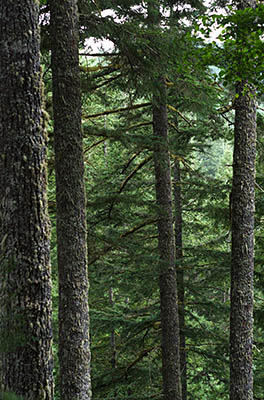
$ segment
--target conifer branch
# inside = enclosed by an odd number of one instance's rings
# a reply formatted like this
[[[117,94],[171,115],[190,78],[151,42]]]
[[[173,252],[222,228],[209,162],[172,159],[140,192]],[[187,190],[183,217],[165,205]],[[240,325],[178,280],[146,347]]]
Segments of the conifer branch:
[[[122,76],[121,72],[119,75],[118,73],[118,75],[111,78],[95,86],[93,86],[89,89],[96,91],[94,90],[98,90],[97,89],[109,84]]]
[[[120,53],[79,53],[80,56],[97,57],[111,57],[120,55]]]
[[[224,114],[232,110],[233,108],[234,110],[234,103],[231,104],[226,106],[224,106],[222,107],[217,110],[219,114]]]
[[[126,368],[126,373],[134,366],[140,361],[147,355],[152,351],[158,347],[156,346],[152,346],[152,347],[142,350],[135,360],[129,364]]]
[[[169,121],[168,122],[169,126],[170,126],[175,130],[176,130],[177,133],[180,133],[179,129],[177,128],[175,124]]]
[[[89,67],[81,66],[80,67],[81,72],[93,72],[100,71],[105,69],[109,69],[110,68],[116,70],[120,69],[121,65],[119,64],[112,64],[105,66],[99,64],[96,66]]]
[[[120,194],[121,193],[128,182],[138,171],[140,169],[148,162],[152,159],[152,156],[148,156],[150,157],[145,158],[141,163],[137,165],[135,169],[128,175],[122,183],[119,189],[118,194]],[[109,218],[111,217],[111,213],[114,205],[114,202],[112,202],[112,203],[109,210],[108,216]]]
[[[110,68],[110,66],[107,67],[109,68],[104,69],[99,72],[94,74],[91,76],[93,80],[97,80],[96,79],[104,77],[112,73],[119,71],[119,69],[114,68]]]
[[[133,227],[129,230],[123,233],[119,236],[119,239],[121,239],[128,236],[128,235],[132,234],[137,231],[146,226],[149,225],[153,224],[157,222],[157,219],[148,219],[143,222]],[[113,245],[110,245],[97,254],[97,256],[89,262],[89,265],[91,265],[101,258],[103,256],[120,245],[120,242],[117,243],[119,243],[118,246]]]
[[[192,123],[178,110],[174,107],[170,105],[167,105],[167,108],[177,113],[181,118],[185,120],[185,122],[187,122],[189,126],[192,126]]]
[[[123,168],[121,172],[122,175],[125,171],[134,160],[137,156],[141,154],[143,150],[139,150],[137,153],[133,154],[133,156],[131,157]]]
[[[157,222],[157,219],[149,219],[140,224],[130,229],[130,230],[125,232],[125,233],[120,235],[120,238],[125,237],[137,231],[143,227],[147,226],[148,225],[153,224]]]
[[[256,181],[255,183],[255,187],[261,191],[262,192],[264,192],[264,190]]]
[[[94,114],[83,116],[83,118],[87,119],[96,118],[102,116],[116,113],[133,110],[135,109],[139,109],[139,108],[151,106],[152,104],[151,102],[147,102],[147,103],[132,105],[128,107],[121,108],[113,110],[106,110],[106,111]]]
[[[98,141],[99,142],[94,143],[86,148],[84,150],[83,154],[87,153],[88,152],[93,148],[102,143],[107,139],[104,138]]]
[[[118,193],[120,194],[128,182],[136,173],[140,169],[148,162],[152,159],[152,156],[148,156],[150,157],[145,158],[141,163],[137,165],[135,169],[128,175],[122,183],[121,185]]]
[[[101,383],[97,386],[97,388],[100,387],[100,388],[109,386],[114,385],[121,381],[122,381],[122,379],[126,378],[129,370],[130,369],[134,366],[140,361],[147,355],[152,351],[155,349],[160,348],[160,346],[152,346],[152,347],[142,350],[136,359],[130,363],[127,367],[123,367],[122,370],[120,371],[121,373],[120,376],[119,376],[114,379],[112,378],[110,381]],[[154,396],[148,396],[148,400],[150,398],[154,398],[158,395],[155,394]],[[121,371],[124,370],[123,371],[122,373]]]
[[[132,125],[126,129],[129,130],[135,129],[145,126],[151,125],[154,123],[151,121],[145,121],[147,122],[142,122],[138,124],[134,125]]]

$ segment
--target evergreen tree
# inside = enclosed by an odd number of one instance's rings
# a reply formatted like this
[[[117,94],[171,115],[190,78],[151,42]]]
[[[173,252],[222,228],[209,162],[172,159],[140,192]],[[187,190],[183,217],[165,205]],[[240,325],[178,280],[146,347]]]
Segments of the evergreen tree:
[[[109,148],[115,147],[115,160],[114,164],[109,160],[109,165],[116,165],[111,170],[102,172],[103,181],[99,178],[100,183],[92,191],[101,193],[96,202],[91,202],[89,207],[96,207],[97,211],[94,210],[95,219],[89,218],[92,227],[95,227],[96,231],[91,233],[90,238],[91,240],[93,235],[93,242],[90,247],[92,253],[96,254],[95,261],[97,266],[97,270],[101,272],[101,277],[98,271],[94,277],[98,285],[100,281],[103,288],[107,278],[108,266],[115,264],[114,272],[111,275],[118,294],[116,297],[122,298],[122,286],[126,287],[129,294],[129,304],[123,307],[128,310],[128,315],[135,315],[135,327],[130,329],[125,314],[120,311],[118,299],[114,308],[111,312],[107,308],[107,316],[103,310],[106,310],[107,304],[102,308],[96,304],[96,300],[92,303],[96,308],[96,315],[92,314],[96,325],[96,331],[98,336],[98,324],[105,333],[105,326],[109,326],[110,320],[112,315],[112,323],[116,328],[118,333],[116,337],[117,355],[116,371],[111,382],[108,375],[103,374],[94,375],[95,396],[101,397],[99,393],[103,393],[103,396],[111,396],[110,388],[114,385],[119,385],[118,393],[121,393],[121,388],[124,383],[125,378],[121,370],[127,368],[128,373],[125,375],[132,393],[136,396],[136,393],[143,395],[142,391],[138,392],[138,388],[141,384],[132,383],[134,376],[139,383],[139,376],[146,376],[143,382],[147,381],[147,362],[145,363],[142,355],[145,354],[146,359],[153,357],[158,364],[159,362],[158,357],[154,357],[153,350],[147,350],[147,343],[153,344],[153,337],[155,337],[154,341],[159,347],[160,339],[157,334],[161,335],[159,329],[152,334],[151,328],[153,325],[153,317],[149,319],[148,323],[140,318],[140,312],[136,311],[142,307],[147,314],[148,308],[146,298],[149,300],[147,287],[153,286],[148,283],[149,278],[152,284],[153,276],[160,274],[155,268],[150,275],[148,263],[153,263],[153,257],[159,258],[157,250],[157,239],[153,231],[154,225],[146,227],[142,218],[138,226],[145,227],[141,234],[135,230],[139,216],[153,215],[157,210],[157,214],[161,213],[161,217],[164,218],[164,209],[160,208],[155,208],[153,203],[154,199],[153,189],[151,193],[152,204],[144,208],[142,198],[141,201],[142,209],[139,208],[140,195],[145,197],[147,189],[150,193],[150,182],[153,182],[152,169],[152,164],[148,175],[141,175],[145,177],[145,181],[140,180],[138,173],[134,175],[132,167],[134,162],[139,159],[138,150],[143,148],[153,150],[154,145],[161,145],[164,141],[151,134],[147,124],[151,123],[151,116],[147,107],[141,111],[132,115],[131,107],[123,107],[124,117],[121,116],[121,99],[131,105],[131,102],[136,99],[144,100],[144,96],[149,97],[154,90],[158,99],[159,95],[159,89],[153,89],[153,82],[157,84],[159,75],[162,75],[162,71],[166,70],[166,83],[173,85],[170,91],[176,93],[173,98],[172,94],[167,103],[177,105],[179,106],[169,108],[183,117],[183,124],[180,125],[180,135],[183,141],[188,140],[195,135],[200,136],[196,140],[204,141],[207,134],[207,126],[210,120],[212,134],[215,133],[217,116],[209,115],[216,111],[209,108],[207,102],[206,94],[201,93],[201,82],[198,82],[196,89],[193,79],[194,74],[192,65],[192,76],[188,76],[184,71],[185,65],[180,68],[179,46],[177,41],[178,58],[176,63],[173,55],[176,50],[176,46],[171,46],[175,32],[171,35],[167,35],[166,31],[162,32],[153,28],[147,29],[147,22],[144,18],[140,20],[140,32],[135,19],[133,26],[131,22],[132,18],[137,18],[138,13],[134,13],[130,8],[128,23],[121,24],[118,34],[116,26],[113,35],[120,51],[118,59],[120,65],[121,79],[112,81],[111,78],[107,80],[103,77],[104,71],[94,72],[95,79],[101,79],[102,84],[109,82],[108,87],[115,81],[116,86],[124,91],[130,89],[129,95],[122,93],[119,105],[120,106],[110,112],[120,112],[119,116],[114,123],[108,122],[107,115],[111,115],[108,110],[88,116],[92,120],[91,128],[85,127],[85,131],[90,135],[101,135],[105,138],[111,138],[112,141],[121,141],[119,146],[117,142],[110,144]],[[200,292],[194,285],[192,289],[195,295],[190,299],[198,305],[201,298],[201,303],[206,297],[206,283],[204,277],[204,273],[201,272],[201,277],[198,284],[203,286],[203,291]],[[133,348],[130,341],[125,347],[130,349],[130,353],[124,350],[126,339],[126,335],[135,338],[133,343],[139,343],[138,356],[133,361]],[[206,338],[203,333],[196,328],[192,334],[192,346],[196,346],[200,338]],[[199,112],[193,112],[193,109],[199,108],[199,99],[203,99],[204,95],[204,114],[206,109],[209,116],[199,116]],[[175,131],[172,127],[173,135],[171,132],[171,143],[166,144],[168,150],[173,143],[173,152],[177,153],[179,150],[175,144]],[[199,195],[204,199],[205,195],[200,193],[207,193],[207,188],[208,182],[204,183],[199,180],[200,189]],[[204,263],[206,250],[204,250],[199,259],[199,252],[202,253],[199,246],[196,254],[193,258],[199,260],[199,263]],[[99,158],[89,157],[89,165],[93,165],[93,168],[100,163],[100,155]],[[122,36],[122,31],[132,35],[133,31],[133,41],[128,41],[124,36],[121,44],[119,41]],[[103,349],[104,335],[98,338],[96,349]],[[101,350],[100,355],[94,359],[94,365],[100,365],[99,357],[108,356]],[[107,203],[114,201],[117,206],[111,207],[111,213],[107,212]],[[157,287],[153,291],[153,303],[157,304],[158,300],[157,293]],[[109,223],[111,225],[110,234],[102,233],[106,230],[102,227]],[[131,282],[131,277],[135,277],[138,273],[140,280],[137,285]],[[184,115],[187,109],[194,121],[193,125]],[[152,315],[159,320],[158,307],[156,306]],[[105,100],[111,92],[108,88],[108,92],[104,91],[101,96]],[[208,312],[200,308],[199,311],[202,316],[206,312],[206,317],[208,320]],[[112,55],[111,58],[106,57],[104,62],[110,65],[109,59],[116,60]],[[196,218],[194,212],[190,214],[188,222],[190,223],[192,218]],[[147,246],[145,238],[152,238],[151,243]],[[126,240],[126,231],[130,233],[130,241]],[[192,179],[193,185],[198,185],[197,178]],[[110,69],[101,64],[105,69],[105,74],[109,73]],[[93,146],[102,146],[99,141],[95,141]],[[118,317],[122,321],[123,329],[117,322]],[[173,119],[170,115],[169,124],[173,127]],[[165,102],[162,109],[167,113],[167,106]],[[184,34],[182,31],[181,40],[181,44],[184,43]],[[155,321],[155,329],[160,326],[159,321]],[[113,96],[109,101],[109,105],[113,106]],[[161,125],[161,118],[157,119],[157,125]],[[160,387],[160,380],[156,379],[157,387]],[[99,88],[100,82],[97,86],[94,82],[91,86]],[[153,69],[153,64],[156,59],[157,58],[158,62]],[[193,99],[188,98],[190,91],[192,93]],[[121,145],[126,147],[126,151],[121,150]],[[91,180],[96,176],[91,172]],[[196,235],[200,225],[196,225]],[[121,11],[118,8],[118,12],[125,12],[125,7]],[[137,296],[131,293],[132,287]],[[195,380],[198,373],[193,372]],[[149,388],[146,383],[145,394]],[[178,72],[172,73],[173,67]],[[144,125],[137,122],[144,120]],[[210,82],[204,92],[208,91]],[[121,157],[128,156],[127,161]],[[137,330],[143,334],[136,335]],[[141,150],[140,156],[146,153]],[[201,355],[199,362],[204,361]],[[137,129],[137,125],[145,128]],[[144,276],[148,276],[148,280],[144,280]],[[141,340],[146,344],[142,347]],[[170,37],[170,46],[166,47],[169,41]],[[128,128],[134,125],[134,130]],[[137,265],[142,266],[138,271]],[[91,291],[96,292],[95,286]],[[91,67],[90,71],[92,71],[96,67]],[[99,322],[99,315],[101,315],[101,322]],[[149,55],[146,50],[150,48]],[[194,146],[192,141],[190,148]],[[120,191],[114,189],[120,187]],[[208,236],[208,242],[212,239]],[[142,297],[142,303],[138,300]],[[110,124],[112,129],[107,128]],[[132,170],[131,175],[127,172]],[[207,333],[210,328],[206,327]],[[117,172],[123,170],[122,174]],[[93,272],[95,267],[91,266]],[[204,352],[204,359],[206,356],[206,352]],[[203,80],[206,75],[203,73]],[[190,250],[187,255],[190,257]],[[107,30],[107,20],[105,24]],[[201,208],[201,203],[197,207]],[[129,253],[131,258],[127,258]],[[160,57],[156,56],[159,52]],[[167,65],[168,69],[163,67]],[[131,71],[128,70],[131,65]],[[105,114],[105,120],[102,118]],[[206,237],[203,242],[206,243]],[[112,37],[110,33],[108,37]],[[112,64],[117,65],[113,61]],[[159,102],[153,103],[157,105]],[[166,115],[166,123],[168,123]],[[136,232],[134,236],[132,232]],[[141,242],[137,238],[141,238]],[[140,255],[144,254],[144,258]],[[121,310],[123,306],[120,304]],[[139,30],[139,35],[136,34]],[[101,98],[99,93],[98,98]],[[133,193],[133,198],[130,194]],[[109,216],[112,219],[108,220]],[[102,116],[100,121],[100,115]]]
[[[229,387],[228,362],[230,262],[230,227],[228,202],[231,178],[231,128],[233,121],[232,101],[232,89],[222,87],[222,75],[215,69],[199,68],[197,62],[202,48],[210,48],[204,41],[192,37],[192,26],[188,24],[203,12],[195,10],[198,2],[162,2],[161,28],[150,27],[147,18],[148,6],[155,4],[161,6],[161,2],[130,1],[79,1],[81,16],[80,33],[83,41],[91,36],[113,40],[114,49],[91,52],[82,50],[81,83],[83,94],[83,114],[85,138],[86,188],[88,195],[88,208],[87,212],[91,287],[90,294],[92,325],[93,399],[162,398],[161,350],[161,331],[158,280],[160,270],[156,222],[161,208],[156,207],[153,156],[154,144],[162,144],[152,133],[153,114],[150,99],[154,93],[159,98],[158,78],[165,73],[168,139],[167,147],[171,156],[181,163],[182,243],[177,245],[179,252],[176,261],[179,289],[179,309],[183,308],[181,296],[184,295],[184,329],[179,331],[186,344],[182,354],[188,354],[187,382],[189,399],[227,399]],[[258,230],[258,249],[257,302],[255,350],[256,395],[261,392],[261,328],[261,261],[261,193],[259,193]],[[230,65],[229,72],[234,70],[235,64],[223,56],[224,47],[215,51],[221,55],[220,68]],[[175,204],[176,233],[180,229],[178,199]],[[242,26],[249,28],[245,18],[249,11],[244,11]],[[232,41],[226,40],[227,50]],[[184,17],[190,19],[186,25]],[[258,183],[262,186],[260,175]]]
[[[51,281],[49,251],[49,222],[47,212],[46,189],[46,147],[45,118],[42,108],[41,72],[40,67],[38,15],[39,11],[38,2],[33,0],[19,1],[8,0],[0,4],[0,150],[0,232],[1,252],[0,256],[1,274],[0,288],[1,314],[1,398],[4,392],[12,392],[26,399],[52,400],[53,396],[52,362],[51,343],[52,338],[51,325]]]
[[[90,368],[89,327],[88,291],[86,218],[85,213],[84,170],[81,118],[81,105],[80,76],[78,50],[78,25],[77,0],[70,0],[64,1],[50,0],[52,47],[52,59],[54,130],[56,187],[57,226],[59,289],[59,352],[60,374],[60,391],[62,400],[72,399],[87,400],[91,399]]]
[[[232,246],[231,277],[231,303],[230,326],[230,400],[253,400],[253,372],[252,357],[253,335],[253,286],[254,264],[254,225],[255,169],[256,147],[256,101],[254,88],[243,79],[236,86],[235,115],[234,142],[233,171],[232,196],[231,202]],[[237,3],[239,9],[256,6],[256,0],[242,0]],[[238,40],[247,40],[242,34],[238,33]]]
[[[154,156],[156,188],[156,194],[158,210],[158,243],[160,263],[160,274],[159,278],[161,313],[162,339],[162,349],[164,398],[167,400],[181,400],[181,395],[179,349],[179,322],[178,309],[177,286],[175,263],[175,247],[173,227],[171,178],[170,160],[168,151],[167,122],[167,112],[164,82],[160,80],[159,85],[160,94],[153,99],[153,131],[155,135],[156,143],[154,143]]]
[[[157,88],[154,92],[153,99],[153,130],[154,138],[153,151],[155,175],[155,184],[157,207],[158,249],[159,251],[159,278],[160,300],[160,311],[162,339],[162,363],[163,391],[165,400],[182,400],[181,389],[180,364],[179,347],[180,343],[179,334],[179,324],[176,269],[175,266],[175,241],[173,229],[173,220],[172,197],[171,174],[170,159],[168,143],[168,133],[167,100],[164,73],[159,65],[159,56],[154,58],[155,62],[155,72]],[[148,11],[148,18],[150,27],[158,29],[160,22],[160,13],[159,4],[149,4]]]
[[[179,160],[175,160],[173,169],[174,175],[173,173],[174,182],[173,186],[175,217],[175,255],[176,263],[177,279],[177,283],[179,311],[179,320],[180,360],[181,379],[182,393],[182,400],[187,400],[187,365],[186,348],[185,325],[185,298],[184,275],[184,271],[183,267],[181,263],[183,256],[182,229],[183,226],[182,209],[181,177],[180,162]]]

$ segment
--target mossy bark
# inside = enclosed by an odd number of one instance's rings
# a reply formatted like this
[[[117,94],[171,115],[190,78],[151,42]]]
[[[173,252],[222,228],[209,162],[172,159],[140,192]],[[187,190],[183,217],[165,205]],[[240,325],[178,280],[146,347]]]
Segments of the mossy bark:
[[[1,391],[22,395],[24,399],[49,400],[53,398],[51,333],[51,288],[49,230],[49,222],[47,212],[46,185],[46,139],[42,108],[40,59],[39,54],[38,5],[35,0],[13,1],[5,0],[0,4],[0,250],[0,259],[1,353]]]
[[[58,265],[59,277],[59,351],[60,373],[60,391],[62,400],[89,400],[91,396],[90,368],[89,327],[88,291],[86,223],[84,179],[83,138],[81,124],[81,103],[80,80],[78,53],[78,25],[77,0],[50,0],[51,20],[53,93],[55,156],[57,216]]]
[[[175,263],[175,245],[173,227],[172,204],[171,173],[169,151],[168,152],[167,119],[166,91],[163,79],[160,79],[156,93],[153,99],[153,129],[155,137],[154,148],[155,179],[156,185],[156,197],[158,209],[158,240],[160,273],[159,278],[161,316],[162,338],[162,364],[163,384],[164,400],[181,400],[180,368],[179,349],[179,328],[178,309],[177,286]]]

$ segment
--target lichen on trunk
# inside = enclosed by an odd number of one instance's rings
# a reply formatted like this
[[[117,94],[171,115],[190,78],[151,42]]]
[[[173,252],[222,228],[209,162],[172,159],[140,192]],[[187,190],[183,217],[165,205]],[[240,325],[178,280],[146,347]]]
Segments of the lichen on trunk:
[[[35,1],[29,0],[13,2],[8,0],[1,3],[0,12],[0,170],[0,235],[1,253],[0,257],[1,273],[0,287],[1,319],[1,391],[14,393],[28,399],[51,400],[53,395],[51,339],[51,278],[49,252],[49,221],[47,211],[46,186],[46,139],[42,107],[40,59],[39,51],[38,6]]]
[[[60,373],[60,391],[62,400],[91,400],[90,364],[88,289],[87,252],[84,176],[83,139],[81,123],[81,106],[80,75],[78,53],[79,40],[78,25],[77,0],[68,0],[64,1],[50,0],[52,45],[53,106],[54,116],[55,163],[56,183],[58,264],[59,280],[59,351]]]

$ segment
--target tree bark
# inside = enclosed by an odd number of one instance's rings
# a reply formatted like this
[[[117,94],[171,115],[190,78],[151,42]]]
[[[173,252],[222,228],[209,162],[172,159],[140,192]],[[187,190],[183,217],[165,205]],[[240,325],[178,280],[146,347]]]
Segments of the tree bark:
[[[78,25],[77,0],[50,0],[52,45],[53,104],[54,116],[55,161],[56,181],[57,223],[58,259],[59,283],[59,351],[60,373],[60,391],[62,400],[91,400],[90,363],[89,330],[88,288],[86,223],[85,204],[83,144],[83,138],[81,124],[81,103],[80,80],[78,53]]]
[[[253,400],[253,379],[252,356],[253,332],[253,284],[254,262],[254,212],[255,178],[256,138],[256,101],[254,89],[245,82],[240,82],[236,88],[237,98],[235,104],[235,118],[233,168],[233,177],[231,203],[232,256],[231,265],[231,303],[230,326],[230,400]],[[255,1],[240,1],[239,8],[255,6]]]
[[[160,274],[159,279],[161,315],[162,339],[162,364],[163,384],[164,400],[181,400],[180,366],[179,353],[179,328],[178,309],[177,286],[175,263],[175,247],[173,227],[172,204],[171,175],[169,151],[168,152],[167,118],[166,93],[164,80],[160,79],[157,93],[153,99],[153,129],[155,137],[154,148],[155,182],[156,180],[156,197],[158,209],[158,237],[159,259]]]
[[[179,322],[180,356],[181,383],[182,387],[182,400],[187,400],[187,362],[186,351],[185,328],[185,298],[184,275],[184,270],[178,266],[180,266],[180,261],[183,257],[182,230],[182,226],[183,222],[182,217],[182,209],[181,186],[181,180],[180,161],[176,159],[174,166],[174,191],[175,225],[175,249],[176,247],[175,257],[177,264],[178,268],[177,273],[177,282],[179,309]]]
[[[153,152],[155,172],[155,183],[158,218],[157,222],[158,234],[159,266],[159,279],[162,345],[162,366],[163,388],[164,400],[181,400],[180,356],[179,355],[179,318],[178,309],[177,280],[175,264],[175,241],[173,227],[172,193],[170,160],[168,138],[167,99],[165,82],[162,71],[159,78],[156,82],[156,86],[153,91],[152,109],[153,117],[153,125],[154,141]],[[158,3],[148,3],[148,24],[152,30],[154,26],[158,31],[160,28],[160,11]],[[155,58],[155,72],[161,70],[159,56]]]
[[[253,340],[253,283],[254,261],[254,197],[255,175],[256,137],[256,101],[253,93],[243,94],[244,84],[238,85],[237,91],[240,95],[236,102],[234,155],[233,162],[233,177],[231,206],[232,242],[231,283],[231,305],[230,328],[230,400],[253,400],[252,346]]]
[[[53,396],[51,333],[51,287],[49,230],[49,221],[47,211],[46,186],[46,139],[44,117],[42,109],[41,77],[39,47],[38,15],[39,11],[37,2],[33,0],[5,0],[0,4],[0,244],[1,248],[0,257],[1,278],[0,283],[1,329],[1,385],[0,392],[12,392],[26,399],[52,400]]]

